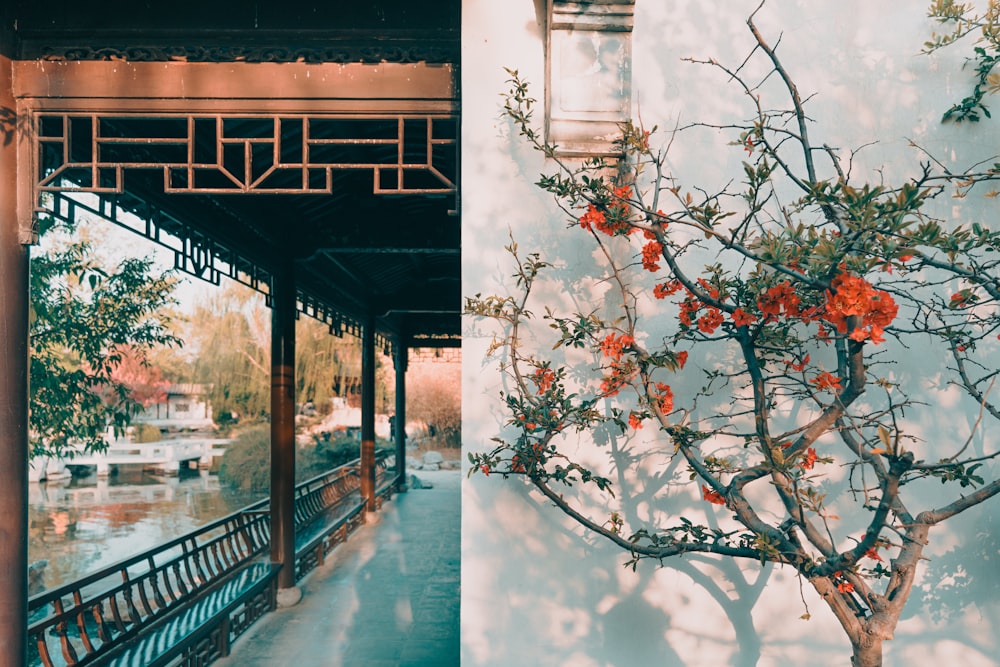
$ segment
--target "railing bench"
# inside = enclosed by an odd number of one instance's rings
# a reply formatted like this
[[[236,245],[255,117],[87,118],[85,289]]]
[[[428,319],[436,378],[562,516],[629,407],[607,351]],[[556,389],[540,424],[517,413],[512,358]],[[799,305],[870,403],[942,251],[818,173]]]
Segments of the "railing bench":
[[[268,517],[266,513],[240,512],[211,523],[195,531],[71,583],[35,596],[29,602],[31,663],[50,667],[123,664],[147,666],[155,662],[129,655],[161,656],[175,641],[183,644],[181,654],[190,653],[192,634],[217,632],[221,625],[228,625],[225,638],[218,638],[219,647],[227,647],[230,640],[274,604],[274,572],[265,559],[268,546]],[[154,664],[187,664],[184,659],[172,662],[165,659]]]
[[[231,643],[261,616],[275,609],[277,573],[281,570],[281,565],[262,562],[247,564],[195,600],[170,611],[166,616],[142,634],[109,653],[106,664],[116,667],[133,667],[139,665],[150,667],[172,667],[176,665],[202,665],[228,655]]]
[[[30,664],[51,667],[75,666],[200,667],[228,654],[230,646],[254,621],[276,607],[277,575],[282,565],[267,562],[270,533],[267,500],[71,583],[29,599]],[[296,546],[295,581],[323,562],[326,554],[364,522],[366,504],[359,494],[360,481],[356,461],[297,485],[295,502]],[[392,495],[394,484],[388,477],[385,457],[377,459],[376,505]]]

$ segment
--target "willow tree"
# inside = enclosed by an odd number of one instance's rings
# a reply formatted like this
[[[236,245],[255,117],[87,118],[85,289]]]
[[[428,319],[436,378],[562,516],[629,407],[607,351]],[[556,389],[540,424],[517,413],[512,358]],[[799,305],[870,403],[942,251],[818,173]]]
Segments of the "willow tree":
[[[193,377],[208,388],[208,396],[216,419],[234,413],[245,419],[261,418],[269,413],[270,398],[269,333],[270,329],[263,298],[247,288],[235,284],[211,296],[206,303],[197,305],[191,318],[191,339],[197,354],[194,364]]]
[[[747,23],[755,47],[744,62],[731,67],[714,60],[690,62],[718,72],[745,94],[748,116],[718,125],[695,124],[730,135],[729,150],[742,152],[742,168],[724,189],[714,190],[672,171],[651,127],[623,125],[618,159],[567,160],[534,129],[528,85],[513,71],[505,111],[525,141],[544,154],[554,171],[537,181],[569,216],[567,233],[588,238],[602,269],[585,283],[607,286],[607,309],[565,311],[535,291],[552,267],[547,248],[527,252],[510,243],[518,293],[470,297],[467,312],[499,322],[496,351],[504,378],[508,425],[491,450],[470,453],[471,472],[527,482],[570,518],[623,550],[631,567],[668,564],[673,557],[696,553],[788,568],[817,593],[848,636],[855,667],[880,666],[884,642],[892,638],[936,526],[1000,494],[1000,481],[988,478],[989,465],[1000,453],[982,433],[1000,414],[992,389],[1000,366],[997,337],[1000,332],[1000,233],[976,221],[956,225],[935,217],[936,199],[968,194],[982,182],[1000,179],[1000,164],[978,170],[946,171],[925,152],[915,151],[911,176],[867,182],[851,172],[852,152],[834,150],[820,139],[791,73],[751,17]],[[599,441],[608,428],[652,439],[674,488],[687,485],[691,511],[677,515],[660,506],[649,521],[624,516],[607,473],[579,458],[581,440]],[[952,433],[951,440],[926,442],[913,417],[936,409],[900,377],[930,364],[944,358],[942,381],[964,393],[966,411],[977,416],[972,433]],[[607,493],[607,511],[595,514],[572,485]],[[551,353],[539,341],[538,313],[551,331]],[[751,81],[747,63],[762,59],[766,76]],[[616,465],[648,465],[649,457],[635,457]],[[762,82],[779,81],[780,100]],[[930,350],[930,358],[913,358],[913,349]],[[940,481],[947,496],[927,492]]]
[[[270,311],[259,294],[239,284],[231,284],[196,308],[191,323],[191,337],[198,352],[194,367],[194,378],[210,387],[209,396],[216,417],[229,413],[252,419],[266,417],[270,408]],[[343,395],[355,385],[360,373],[360,341],[353,337],[339,337],[332,334],[328,326],[305,316],[296,322],[296,397],[299,402],[313,401],[317,406],[329,403],[330,398]]]

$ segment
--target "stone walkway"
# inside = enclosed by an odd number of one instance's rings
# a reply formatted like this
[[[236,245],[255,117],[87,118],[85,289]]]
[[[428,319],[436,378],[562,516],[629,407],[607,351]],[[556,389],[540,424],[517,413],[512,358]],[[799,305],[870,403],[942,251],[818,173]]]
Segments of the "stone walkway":
[[[296,606],[268,614],[235,643],[231,656],[212,664],[217,667],[452,667],[459,665],[460,547],[460,471],[416,472],[419,478],[434,485],[432,489],[414,489],[396,496],[379,511],[378,523],[363,526],[329,556],[326,563],[299,582],[305,596]]]

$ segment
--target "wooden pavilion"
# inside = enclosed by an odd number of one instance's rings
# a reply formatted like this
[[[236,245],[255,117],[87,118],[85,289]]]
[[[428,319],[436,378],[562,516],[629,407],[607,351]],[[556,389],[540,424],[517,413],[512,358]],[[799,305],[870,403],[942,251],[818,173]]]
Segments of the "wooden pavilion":
[[[363,337],[362,491],[374,502],[374,360],[377,347],[392,351],[397,368],[397,415],[403,415],[404,375],[408,348],[458,346],[460,328],[460,220],[458,196],[460,2],[411,3],[403,0],[210,2],[186,0],[164,3],[111,0],[6,0],[0,10],[0,362],[0,665],[20,665],[25,656],[27,581],[26,505],[28,438],[28,284],[30,248],[36,241],[39,214],[71,219],[84,212],[114,222],[174,251],[178,268],[208,281],[236,279],[265,294],[272,311],[272,408],[271,561],[283,564],[278,588],[292,588],[294,456],[294,322],[299,313],[322,320],[335,332]]]

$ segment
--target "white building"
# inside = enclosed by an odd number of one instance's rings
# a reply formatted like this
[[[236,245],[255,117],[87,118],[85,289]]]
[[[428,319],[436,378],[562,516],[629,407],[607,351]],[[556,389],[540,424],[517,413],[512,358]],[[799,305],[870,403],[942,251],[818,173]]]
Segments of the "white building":
[[[149,424],[164,430],[197,430],[213,426],[212,408],[208,400],[206,386],[199,384],[185,383],[183,384],[172,384],[165,387],[162,400],[147,406],[141,414],[136,418],[135,422]]]

